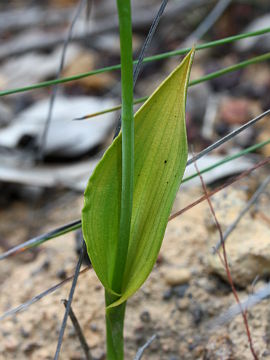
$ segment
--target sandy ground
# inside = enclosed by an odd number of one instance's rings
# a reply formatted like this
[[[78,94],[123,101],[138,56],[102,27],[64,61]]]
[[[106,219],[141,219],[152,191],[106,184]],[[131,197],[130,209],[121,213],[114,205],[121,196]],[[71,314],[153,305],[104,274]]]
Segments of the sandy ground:
[[[235,302],[230,287],[217,276],[208,273],[207,258],[211,251],[211,239],[219,240],[211,232],[211,217],[207,203],[203,202],[169,223],[157,264],[143,287],[128,301],[125,326],[126,352],[126,359],[133,359],[136,352],[154,333],[157,337],[145,352],[144,358],[173,360],[180,359],[236,359],[240,360],[252,359],[241,315],[220,328],[211,328],[209,322]],[[14,257],[0,263],[0,314],[24,302],[57,283],[62,279],[73,274],[77,258],[75,247],[74,234],[68,234],[42,245],[38,251]],[[53,359],[60,325],[64,312],[64,307],[61,300],[67,298],[70,286],[69,282],[63,287],[34,304],[26,310],[4,320],[0,324],[0,359],[31,359],[48,360]],[[2,251],[6,246],[23,241],[30,232],[25,230],[31,225],[34,233],[38,227],[40,233],[78,217],[82,206],[82,196],[72,195],[68,202],[59,201],[47,211],[37,211],[34,215],[27,202],[18,200],[8,207],[1,210],[1,230],[6,242],[2,244]],[[92,356],[97,359],[105,359],[105,348],[104,307],[103,290],[92,269],[79,277],[72,306],[91,349]],[[254,344],[260,358],[270,358],[270,308],[266,299],[250,311],[248,317]],[[71,322],[68,321],[60,358],[74,360],[84,359],[84,355]],[[180,191],[174,205],[174,210],[178,210],[198,198],[202,193],[201,188]],[[240,197],[247,197],[248,189],[259,179],[253,176],[252,181],[242,181],[235,188]],[[214,197],[213,203],[217,207],[232,190],[229,189]],[[248,289],[239,290],[240,298],[247,295]],[[254,286],[259,288],[265,283],[261,280]],[[10,231],[12,222],[13,218],[14,231]],[[44,227],[39,224],[51,224]],[[178,286],[170,286],[176,282]]]

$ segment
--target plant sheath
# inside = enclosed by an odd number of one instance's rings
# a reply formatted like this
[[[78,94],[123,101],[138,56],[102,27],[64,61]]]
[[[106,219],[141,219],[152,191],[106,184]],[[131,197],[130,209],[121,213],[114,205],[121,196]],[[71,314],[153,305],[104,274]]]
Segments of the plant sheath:
[[[117,0],[119,23],[121,58],[121,78],[122,100],[122,112],[121,116],[122,120],[122,175],[121,198],[121,210],[120,217],[119,234],[116,259],[115,265],[113,273],[112,287],[115,292],[120,294],[122,290],[122,280],[126,262],[130,233],[131,216],[132,210],[133,188],[134,166],[134,127],[133,104],[133,71],[132,48],[132,36],[131,7],[130,0]]]
[[[133,196],[134,160],[134,127],[133,104],[133,69],[132,46],[132,31],[131,8],[130,0],[117,0],[117,4],[119,23],[120,44],[121,56],[121,78],[122,100],[122,166],[121,205],[119,231],[118,241],[114,266],[113,270],[112,287],[115,292],[121,294],[122,288],[122,283],[126,262],[129,243]],[[125,310],[125,303],[124,303],[112,309],[106,309],[107,358],[109,360],[122,360],[124,357],[124,349],[123,334]],[[110,294],[105,290],[105,299],[107,307],[117,300],[117,296]]]

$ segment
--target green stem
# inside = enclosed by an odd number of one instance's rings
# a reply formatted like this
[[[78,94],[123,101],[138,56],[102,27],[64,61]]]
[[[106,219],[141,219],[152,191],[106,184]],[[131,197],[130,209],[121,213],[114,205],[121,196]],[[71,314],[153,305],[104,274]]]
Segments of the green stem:
[[[19,88],[12,89],[8,90],[0,91],[0,96],[3,96],[23,92],[46,87],[58,84],[74,81],[87,77],[107,72],[121,69],[121,65],[118,64],[94,70],[89,72],[83,73],[69,77],[57,79],[46,81],[40,83]],[[242,39],[262,35],[270,32],[270,27],[269,27],[256,31],[250,32],[229,37],[199,45],[196,48],[196,50],[201,50],[241,40]],[[186,48],[167,52],[162,54],[158,54],[150,57],[146,57],[143,61],[144,63],[149,62],[161,60],[171,57],[185,54],[189,52],[192,48]],[[133,62],[136,64],[137,60]]]
[[[122,122],[122,174],[121,197],[121,207],[119,229],[119,235],[113,272],[112,284],[112,288],[115,292],[120,294],[122,291],[122,281],[126,263],[129,243],[133,196],[134,156],[134,128],[133,105],[133,70],[132,47],[132,32],[131,9],[130,0],[117,0],[119,24],[121,59],[121,78],[122,100],[122,112],[121,116]],[[125,309],[125,303],[113,308],[108,308],[118,297],[105,292],[106,308],[107,360],[124,360],[124,341],[123,336]]]
[[[107,353],[107,360],[120,360],[124,359],[124,346],[123,331],[124,327],[125,307],[126,303],[124,303],[119,306],[108,309],[106,309],[106,331]],[[108,306],[116,300],[117,300],[117,297],[112,295],[105,291],[105,298],[106,306]]]
[[[119,23],[121,58],[121,77],[122,99],[122,112],[121,116],[122,120],[122,178],[121,201],[121,209],[119,231],[119,235],[116,259],[114,270],[112,287],[115,292],[120,294],[122,290],[122,280],[125,267],[129,242],[132,207],[133,193],[134,154],[134,128],[133,105],[133,72],[132,49],[132,34],[131,9],[130,0],[117,0]]]

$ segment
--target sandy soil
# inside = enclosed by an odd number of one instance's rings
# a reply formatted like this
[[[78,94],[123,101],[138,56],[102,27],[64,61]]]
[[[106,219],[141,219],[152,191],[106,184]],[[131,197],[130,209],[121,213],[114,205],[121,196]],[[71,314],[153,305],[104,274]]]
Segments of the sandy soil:
[[[232,359],[243,360],[252,359],[241,315],[220,328],[209,328],[209,322],[235,302],[229,286],[219,278],[208,273],[207,258],[211,251],[211,216],[206,201],[169,223],[164,241],[157,264],[148,280],[128,303],[125,329],[126,347],[126,359],[133,359],[136,352],[154,333],[157,337],[145,352],[144,358],[149,360],[204,359]],[[70,234],[50,241],[40,247],[38,251],[11,258],[0,263],[0,314],[18,305],[73,274],[77,258],[75,247],[74,234]],[[48,360],[53,359],[60,325],[64,312],[64,307],[61,300],[67,298],[70,287],[70,282],[15,316],[7,318],[0,323],[0,359],[31,359]],[[78,195],[71,195],[68,202],[60,200],[48,210],[36,212],[32,219],[29,202],[18,200],[8,207],[1,210],[1,232],[5,242],[1,242],[2,249],[19,242],[28,237],[30,224],[38,234],[79,216],[83,198]],[[92,269],[80,276],[73,303],[73,309],[79,321],[91,349],[92,355],[97,359],[105,359],[105,339],[103,290]],[[266,299],[250,311],[248,315],[253,341],[260,358],[270,358],[270,309]],[[74,360],[84,359],[84,355],[70,320],[66,330],[60,358]],[[174,210],[180,209],[200,196],[201,188],[180,191],[174,206]],[[248,181],[243,181],[235,187],[240,197],[247,197],[248,190],[259,179],[254,177]],[[218,208],[231,189],[214,197],[214,205]],[[239,290],[240,297],[247,296],[247,289]],[[255,285],[255,289],[263,285],[262,279]],[[10,230],[13,218],[14,232]],[[45,209],[39,201],[39,209]],[[51,224],[44,227],[39,224]],[[170,286],[176,282],[178,286]]]

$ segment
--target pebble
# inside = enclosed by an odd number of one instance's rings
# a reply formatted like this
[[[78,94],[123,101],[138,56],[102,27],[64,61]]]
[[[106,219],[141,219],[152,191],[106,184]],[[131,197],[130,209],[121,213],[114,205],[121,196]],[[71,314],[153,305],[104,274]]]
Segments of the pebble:
[[[203,358],[208,360],[225,359],[223,360],[230,359],[234,359],[233,344],[231,340],[228,335],[213,335],[209,340],[205,348],[204,354]]]
[[[106,355],[104,351],[100,349],[97,349],[97,351],[95,351],[93,358],[93,359],[98,360],[104,360],[106,359]],[[92,352],[93,354],[93,351]]]
[[[4,347],[7,352],[15,352],[17,349],[19,345],[18,341],[14,338],[14,337],[10,336],[5,340]]]
[[[149,323],[151,321],[151,317],[149,312],[147,311],[143,311],[140,315],[140,317],[141,321],[145,323]]]
[[[144,344],[145,342],[145,333],[144,328],[143,326],[139,326],[135,328],[134,333],[135,341],[138,346],[140,346]]]
[[[163,295],[163,300],[169,300],[171,299],[173,295],[173,291],[172,288],[170,288],[164,292]]]
[[[20,333],[23,338],[29,338],[30,335],[32,330],[32,326],[24,325],[20,328]]]
[[[32,352],[40,347],[40,346],[41,345],[36,342],[30,342],[26,344],[23,348],[23,352],[27,355],[31,354]]]
[[[173,289],[173,294],[175,294],[177,298],[183,298],[189,286],[188,284],[183,284],[185,285],[180,285],[173,288],[172,291]]]
[[[164,271],[164,275],[165,281],[168,285],[173,286],[181,285],[186,284],[190,281],[191,277],[191,274],[189,270],[184,268],[180,269],[172,268],[168,268]]]
[[[65,270],[64,269],[60,269],[57,273],[57,277],[61,280],[65,280],[67,278],[67,274]]]
[[[197,325],[202,321],[204,314],[204,312],[200,304],[197,303],[193,303],[190,307],[190,311],[193,318],[193,321],[195,325]]]
[[[97,332],[98,331],[98,327],[96,323],[92,323],[90,324],[90,328],[93,332]]]
[[[232,270],[232,275],[234,284],[242,288],[250,285],[257,276],[264,278],[265,277],[270,275],[270,230],[268,225],[261,222],[259,220],[253,219],[248,215],[246,215],[246,219],[241,221],[237,227],[228,238],[226,242],[226,250],[230,257],[230,262]],[[211,272],[219,275],[226,281],[228,282],[227,275],[221,262],[218,255],[211,255],[209,258],[209,268]],[[259,239],[259,242],[254,240]]]
[[[184,298],[177,302],[177,306],[178,310],[183,311],[188,309],[189,307],[189,300],[188,298]]]

